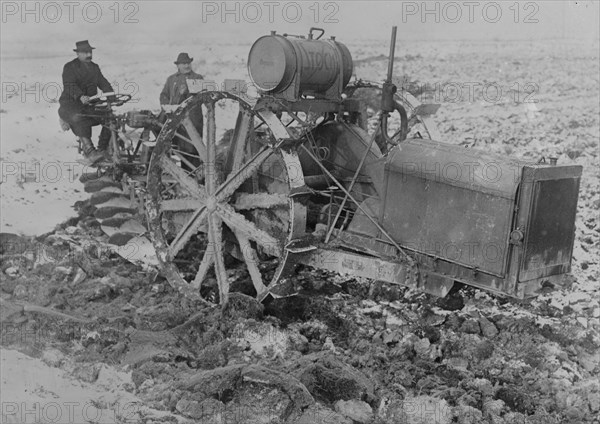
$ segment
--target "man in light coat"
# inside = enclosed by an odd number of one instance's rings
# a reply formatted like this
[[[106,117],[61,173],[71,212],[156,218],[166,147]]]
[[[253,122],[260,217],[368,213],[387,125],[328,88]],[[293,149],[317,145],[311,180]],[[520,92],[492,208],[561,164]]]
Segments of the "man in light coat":
[[[193,58],[190,58],[187,53],[180,53],[174,63],[177,65],[178,71],[168,77],[163,89],[160,94],[160,105],[178,105],[192,95],[188,91],[187,79],[204,79],[202,75],[195,73],[192,69],[192,64]]]
[[[160,94],[160,100],[161,108],[165,105],[178,105],[193,95],[188,89],[187,80],[192,79],[201,80],[205,78],[192,70],[192,64],[193,58],[189,57],[188,53],[183,52],[178,55],[177,59],[174,63],[177,67],[178,71],[168,77],[164,86]],[[199,133],[202,134],[203,128],[203,118],[201,104],[189,111],[189,116]],[[180,140],[178,142],[179,148],[189,153],[198,154],[193,147]],[[159,118],[163,123],[166,120],[165,107]],[[178,131],[187,136],[186,129],[182,128]],[[198,162],[192,159],[192,163]]]

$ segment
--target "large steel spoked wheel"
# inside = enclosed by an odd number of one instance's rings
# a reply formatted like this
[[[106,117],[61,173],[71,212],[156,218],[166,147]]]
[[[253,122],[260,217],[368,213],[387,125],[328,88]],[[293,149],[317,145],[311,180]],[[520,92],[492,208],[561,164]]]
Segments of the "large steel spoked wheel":
[[[391,136],[393,132],[403,133],[395,141],[400,142],[407,138],[415,137],[436,140],[440,140],[440,133],[432,117],[440,105],[424,105],[416,98],[405,90],[398,90],[394,96],[395,103],[402,107],[406,112],[406,117],[401,117],[398,112],[394,112],[390,118],[389,123],[389,135]],[[371,134],[377,127],[376,123],[380,113],[380,103],[382,88],[382,84],[375,82],[362,80],[358,80],[350,83],[343,92],[350,98],[361,99],[367,106],[368,110],[367,123],[363,123],[365,129]],[[402,120],[405,126],[404,131],[399,131],[402,124]]]
[[[199,93],[182,104],[166,122],[159,136],[149,168],[147,184],[148,196],[147,213],[152,236],[162,273],[175,288],[191,297],[198,297],[202,283],[211,275],[217,280],[221,305],[227,302],[231,280],[240,275],[251,280],[258,298],[263,298],[269,290],[289,269],[287,244],[304,232],[306,209],[290,195],[291,190],[304,184],[299,161],[296,153],[282,150],[269,124],[244,100],[230,93],[217,91]],[[204,117],[204,128],[200,130],[193,120],[201,109]],[[193,253],[184,261],[178,260],[190,249]]]

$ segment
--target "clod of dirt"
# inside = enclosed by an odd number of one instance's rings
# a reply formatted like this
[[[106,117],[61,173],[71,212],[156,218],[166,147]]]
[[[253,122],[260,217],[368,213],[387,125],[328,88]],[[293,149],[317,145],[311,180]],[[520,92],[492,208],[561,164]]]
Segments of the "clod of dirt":
[[[336,346],[346,348],[350,343],[354,342],[357,331],[357,326],[352,317],[346,312],[342,310],[349,305],[345,302],[337,302],[319,295],[312,297],[301,294],[290,298],[275,299],[265,306],[265,315],[277,317],[284,327],[299,321],[318,321],[325,325],[324,332],[319,333],[319,343],[323,343],[327,336],[331,337]],[[300,331],[307,339],[316,341],[315,338],[300,330]]]
[[[27,249],[31,242],[29,238],[12,233],[0,232],[0,255],[14,255],[21,254],[25,253]]]
[[[484,317],[483,316],[479,318],[479,324],[482,335],[487,338],[492,338],[496,336],[498,334],[498,330],[495,325]]]
[[[299,359],[295,366],[295,374],[298,378],[315,398],[331,403],[333,403],[338,400],[348,400],[355,399],[373,402],[375,398],[373,385],[369,379],[359,371],[344,363],[328,352],[321,352],[319,353],[307,355]]]
[[[396,284],[392,284],[381,281],[375,281],[369,285],[368,298],[373,300],[380,301],[386,301],[391,302],[396,301],[402,298],[402,293],[406,291],[406,289]]]
[[[464,302],[463,294],[465,286],[461,284],[455,283],[449,293],[444,297],[436,299],[435,304],[439,307],[443,309],[451,311],[455,311],[463,309],[465,303]]]
[[[230,402],[225,403],[225,409],[220,420],[216,420],[215,424],[230,423],[283,423],[288,415],[288,412],[293,408],[293,404],[285,393],[266,385],[251,383],[245,383],[234,395]]]
[[[218,400],[212,398],[208,398],[201,401],[182,399],[178,401],[175,408],[179,412],[184,415],[197,420],[203,423],[221,422],[216,420],[223,414],[225,406],[223,403]]]
[[[303,296],[295,296],[293,297],[286,297],[273,299],[266,304],[264,311],[265,315],[276,317],[281,320],[283,326],[286,326],[292,322],[305,320],[306,310],[310,302],[310,298]]]
[[[242,378],[244,382],[248,382],[275,387],[284,392],[290,399],[292,403],[291,410],[285,414],[288,415],[294,411],[302,411],[314,403],[314,399],[305,386],[295,378],[287,374],[257,365],[250,365],[242,371]]]
[[[293,348],[292,339],[290,336],[290,331],[279,329],[268,323],[261,322],[257,322],[253,320],[246,320],[236,325],[233,331],[232,336],[239,347],[249,354],[252,352],[260,357],[273,359],[278,358],[284,358],[289,350]]]
[[[237,364],[224,367],[199,372],[194,375],[185,381],[178,384],[178,388],[202,394],[205,397],[213,397],[219,399],[231,394],[238,386],[241,382],[242,378],[242,370],[247,366],[243,364]]]
[[[365,402],[356,400],[351,400],[347,401],[341,400],[335,403],[335,410],[342,415],[351,419],[356,423],[363,424],[370,423],[373,418],[373,412],[371,406]]]
[[[314,404],[314,399],[302,383],[290,375],[258,365],[250,365],[238,364],[200,372],[177,386],[188,391],[177,404],[177,410],[193,418],[209,418],[224,413],[234,413],[229,411],[227,406],[230,402],[238,407],[242,404],[249,404],[245,414],[250,415],[263,414],[267,411],[276,415],[278,420],[284,420],[293,415],[298,417],[303,410]],[[218,402],[211,401],[207,403],[207,399],[212,399]],[[287,404],[282,410],[281,406],[283,403]],[[243,418],[250,419],[249,415]],[[286,399],[285,403],[282,396]]]
[[[43,315],[56,317],[82,323],[88,323],[92,321],[90,320],[76,317],[56,311],[52,309],[35,305],[14,303],[0,298],[0,305],[2,306],[0,314],[0,318],[2,322],[22,322],[26,320],[24,313],[38,313]]]
[[[527,415],[533,413],[535,409],[535,403],[532,397],[519,387],[512,385],[511,385],[500,388],[496,394],[496,397],[501,400],[512,409]]]
[[[12,266],[7,268],[6,268],[4,272],[7,275],[11,277],[14,277],[18,275],[19,273],[19,267]]]
[[[473,407],[466,405],[460,405],[454,409],[454,414],[457,420],[457,424],[479,424],[483,422],[483,415],[481,411]]]
[[[228,354],[233,344],[230,340],[225,340],[209,346],[199,351],[196,360],[196,366],[201,369],[213,369],[227,365],[228,359]]]
[[[253,297],[240,293],[232,292],[234,293],[230,293],[228,301],[223,311],[223,318],[226,320],[235,322],[236,319],[241,318],[258,320],[262,318],[264,309],[263,305]]]
[[[60,350],[51,348],[42,352],[41,360],[47,365],[51,367],[58,367],[65,362],[65,356]]]
[[[479,334],[480,332],[480,326],[478,321],[474,319],[466,319],[461,326],[460,331],[470,334]]]
[[[98,378],[100,370],[100,365],[91,366],[88,364],[81,364],[76,366],[72,372],[72,376],[80,380],[90,383],[94,383]]]
[[[319,404],[314,404],[301,413],[290,417],[287,422],[290,424],[313,424],[317,423],[338,424],[353,424],[351,419],[335,412]]]
[[[455,413],[445,400],[429,396],[412,396],[401,401],[395,400],[391,403],[382,411],[382,415],[386,423],[421,424],[450,424],[455,417]],[[469,421],[463,420],[464,423],[470,423]]]
[[[483,414],[489,419],[493,421],[495,417],[499,417],[503,412],[505,405],[503,401],[499,399],[489,400],[484,402],[482,410]]]
[[[123,359],[123,363],[134,366],[138,366],[143,363],[149,361],[153,360],[154,358],[167,357],[171,354],[169,350],[164,349],[154,346],[150,344],[143,344],[130,347],[128,352]]]

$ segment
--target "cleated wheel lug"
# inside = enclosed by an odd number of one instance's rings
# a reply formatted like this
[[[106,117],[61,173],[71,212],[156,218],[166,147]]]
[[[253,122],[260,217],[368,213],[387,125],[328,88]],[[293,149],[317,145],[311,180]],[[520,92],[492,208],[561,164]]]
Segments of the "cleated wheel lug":
[[[143,225],[138,221],[134,219],[131,219],[122,224],[120,228],[121,231],[135,234],[139,235],[144,234],[147,230],[145,226]]]
[[[100,220],[113,217],[118,214],[122,213],[126,213],[132,216],[138,211],[134,209],[123,207],[105,207],[95,211],[94,216],[95,217]]]
[[[123,191],[121,187],[116,187],[108,186],[101,189],[100,192],[112,193],[116,193],[122,195],[126,195],[128,194],[124,191]]]
[[[95,205],[97,209],[100,209],[114,207],[126,208],[135,209],[136,205],[132,204],[130,198],[122,195],[117,195],[101,203]]]
[[[115,219],[116,220],[122,220],[122,222],[132,219],[136,218],[135,217],[134,213],[128,212],[119,212],[109,217],[99,219],[103,225],[106,221]]]
[[[109,237],[108,243],[114,245],[119,246],[123,246],[127,244],[130,240],[137,236],[137,234],[130,233],[126,233],[118,232]]]
[[[115,228],[119,228],[126,222],[134,218],[130,215],[126,215],[128,216],[117,217],[119,216],[113,216],[113,217],[102,220],[102,226],[112,227]]]
[[[93,193],[93,194],[90,199],[90,204],[95,206],[106,202],[116,197],[123,196],[119,193],[111,192],[100,191]]]
[[[110,218],[102,222],[101,227],[102,231],[110,237],[111,236],[116,233],[127,233],[139,235],[146,233],[146,227],[134,219],[116,219]]]
[[[94,193],[99,191],[105,188],[110,187],[121,189],[122,187],[121,183],[117,182],[105,176],[100,178],[93,180],[88,181],[84,183],[84,191],[90,193]]]
[[[113,240],[114,251],[119,255],[130,262],[146,267],[149,266],[154,267],[158,266],[158,259],[153,244],[144,236],[139,236],[123,233],[112,235],[111,239]]]
[[[79,180],[81,183],[85,183],[91,181],[96,180],[102,177],[98,172],[86,172],[88,173],[84,173],[80,176]]]

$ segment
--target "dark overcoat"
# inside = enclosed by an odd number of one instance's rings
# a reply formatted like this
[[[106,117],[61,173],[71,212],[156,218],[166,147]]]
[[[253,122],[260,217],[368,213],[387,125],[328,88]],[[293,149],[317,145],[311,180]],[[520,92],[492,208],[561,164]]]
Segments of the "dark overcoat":
[[[76,58],[64,65],[62,77],[63,81],[63,91],[59,99],[60,106],[59,115],[69,115],[82,112],[86,106],[80,102],[80,97],[84,95],[89,96],[96,96],[99,87],[105,93],[114,91],[111,85],[103,75],[98,65],[93,62],[83,62]]]

